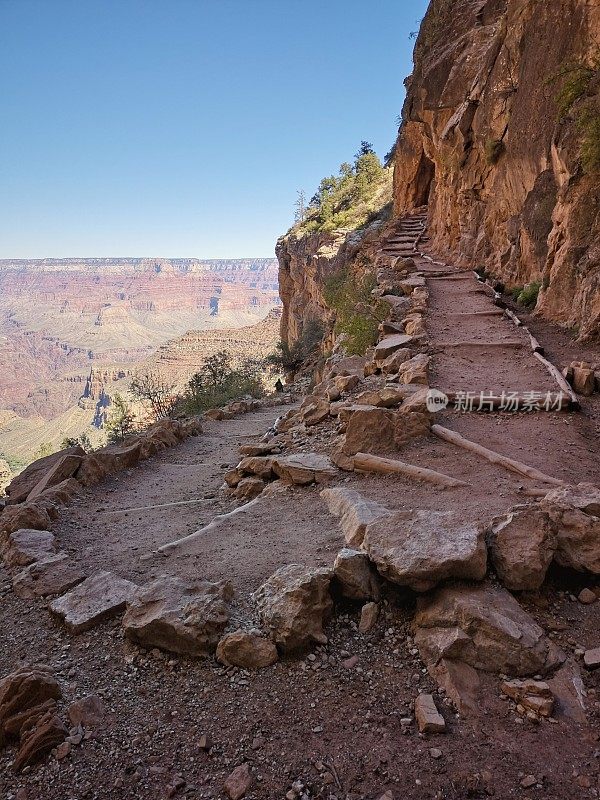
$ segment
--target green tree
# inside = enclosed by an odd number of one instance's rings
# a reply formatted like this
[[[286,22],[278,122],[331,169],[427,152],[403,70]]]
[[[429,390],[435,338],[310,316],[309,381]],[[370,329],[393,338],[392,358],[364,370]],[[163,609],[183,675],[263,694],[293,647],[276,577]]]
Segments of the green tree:
[[[117,393],[112,400],[112,407],[111,412],[105,427],[107,434],[108,441],[113,444],[122,442],[125,437],[136,432],[137,428],[134,415],[130,407],[126,401],[121,395]]]

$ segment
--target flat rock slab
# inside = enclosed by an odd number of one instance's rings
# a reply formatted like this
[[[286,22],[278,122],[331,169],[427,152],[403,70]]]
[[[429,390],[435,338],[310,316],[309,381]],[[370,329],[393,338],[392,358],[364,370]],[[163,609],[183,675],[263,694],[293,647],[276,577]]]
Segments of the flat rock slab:
[[[329,458],[315,453],[299,453],[294,455],[273,457],[273,470],[284,483],[299,485],[307,485],[311,483],[323,483],[335,477],[338,473]]]
[[[340,524],[347,544],[352,547],[361,547],[366,529],[369,524],[390,515],[391,511],[378,503],[364,497],[355,490],[339,487],[323,489],[321,496],[327,504],[330,513],[340,518]]]
[[[82,456],[74,454],[68,454],[61,457],[30,491],[27,499],[30,500],[34,499],[51,487],[55,486],[72,477],[82,463]]]
[[[229,582],[187,581],[174,576],[160,576],[148,585],[138,589],[133,597],[128,600],[127,611],[123,620],[123,627],[128,638],[140,645],[149,648],[157,647],[168,652],[206,657],[214,652],[229,619],[229,603],[233,595],[233,588]]]
[[[84,580],[87,576],[83,570],[73,563],[66,553],[60,552],[30,565],[13,577],[13,589],[18,596],[24,599],[31,599],[35,597],[46,597],[62,595]]]
[[[64,456],[71,455],[82,457],[85,455],[85,450],[79,446],[75,446],[58,452],[37,460],[32,463],[16,476],[9,485],[6,490],[11,504],[23,502],[34,488],[43,478]]]
[[[124,610],[127,603],[133,599],[138,588],[135,584],[127,580],[123,579],[108,571],[100,571],[85,580],[68,593],[53,601],[49,607],[52,614],[58,617],[72,633],[80,633],[94,627],[101,622],[118,614]]]
[[[23,567],[45,558],[56,551],[56,542],[55,537],[50,531],[24,528],[10,534],[3,552],[4,559],[8,567]]]
[[[403,334],[396,334],[394,335],[386,336],[377,344],[374,350],[374,359],[377,361],[383,361],[393,354],[394,352],[400,348],[407,348],[413,341],[413,337]]]
[[[477,523],[458,523],[451,513],[418,510],[414,511],[400,511],[371,523],[367,527],[362,547],[382,575],[393,582],[411,588],[416,591],[428,591],[441,581],[450,578],[481,580],[486,576],[487,554],[483,527]]]

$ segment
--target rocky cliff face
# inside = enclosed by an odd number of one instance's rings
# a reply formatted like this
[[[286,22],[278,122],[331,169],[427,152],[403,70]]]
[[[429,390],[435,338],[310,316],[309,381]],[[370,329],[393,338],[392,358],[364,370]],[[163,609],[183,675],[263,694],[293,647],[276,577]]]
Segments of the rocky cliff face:
[[[600,153],[600,76],[598,50],[600,39],[600,5],[588,0],[432,0],[416,43],[414,74],[406,81],[408,91],[395,156],[394,212],[398,215],[428,202],[433,249],[468,266],[484,265],[511,288],[538,280],[542,285],[536,310],[549,318],[575,329],[582,339],[600,335],[600,173],[594,167],[594,152]]]
[[[334,314],[328,306],[324,295],[328,278],[346,267],[358,276],[372,263],[376,247],[388,224],[379,220],[362,229],[338,234],[317,232],[298,237],[293,229],[278,241],[276,251],[279,262],[279,291],[283,306],[280,327],[282,340],[291,346],[300,339],[305,328],[311,321],[318,321],[324,324],[326,332],[323,347],[329,350],[334,343],[329,331],[334,320]]]

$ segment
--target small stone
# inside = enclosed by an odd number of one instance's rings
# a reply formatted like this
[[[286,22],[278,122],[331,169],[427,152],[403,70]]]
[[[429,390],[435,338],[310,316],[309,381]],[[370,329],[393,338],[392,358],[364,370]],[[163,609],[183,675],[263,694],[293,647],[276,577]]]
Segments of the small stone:
[[[523,788],[530,788],[536,784],[537,780],[535,776],[531,775],[527,775],[521,780],[520,785]]]
[[[442,750],[438,748],[431,748],[429,751],[431,757],[436,760],[442,758],[443,754]]]
[[[252,783],[252,775],[248,764],[244,763],[236,767],[227,778],[224,784],[224,788],[230,800],[240,800],[246,794]]]
[[[419,728],[420,733],[443,733],[447,730],[444,719],[439,713],[437,709],[432,695],[428,694],[420,694],[415,701],[415,714]]]
[[[71,750],[71,745],[67,740],[57,746],[56,751],[56,758],[60,761],[66,758],[70,754]]]
[[[600,647],[596,647],[596,648],[585,651],[583,658],[585,666],[591,669],[596,669],[594,668],[600,667]]]
[[[584,588],[578,595],[578,600],[583,604],[592,604],[597,600],[597,596],[595,592],[588,588]]]
[[[342,666],[346,669],[350,670],[357,666],[359,659],[358,655],[354,655],[342,661]]]
[[[361,610],[361,616],[359,624],[359,632],[363,634],[367,633],[375,627],[379,614],[379,607],[377,603],[373,602],[369,602],[364,605]]]
[[[212,742],[211,737],[207,734],[201,734],[199,741],[199,748],[205,751],[209,751],[212,746]]]

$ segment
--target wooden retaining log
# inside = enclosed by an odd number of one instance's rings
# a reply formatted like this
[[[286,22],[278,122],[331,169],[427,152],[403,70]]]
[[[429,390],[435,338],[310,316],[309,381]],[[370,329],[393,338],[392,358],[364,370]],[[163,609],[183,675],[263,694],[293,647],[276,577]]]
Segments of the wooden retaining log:
[[[448,488],[464,487],[470,485],[465,482],[430,469],[418,467],[404,462],[381,457],[365,453],[357,453],[354,457],[354,470],[360,472],[373,472],[385,474],[399,474]]]
[[[544,348],[540,344],[538,340],[534,337],[526,326],[523,326],[523,330],[525,331],[529,338],[533,354],[538,353],[543,356],[544,354]]]
[[[523,324],[521,320],[510,309],[506,308],[503,313],[518,327],[521,327]]]
[[[534,352],[533,355],[541,362],[556,381],[560,387],[562,391],[568,395],[570,399],[570,409],[577,411],[581,409],[581,406],[577,396],[573,390],[559,370],[539,352]]]
[[[461,447],[482,457],[494,464],[533,480],[556,486],[564,486],[565,482],[547,475],[536,469],[484,447],[465,438],[461,435],[442,426],[433,424],[431,430],[438,438]]]

